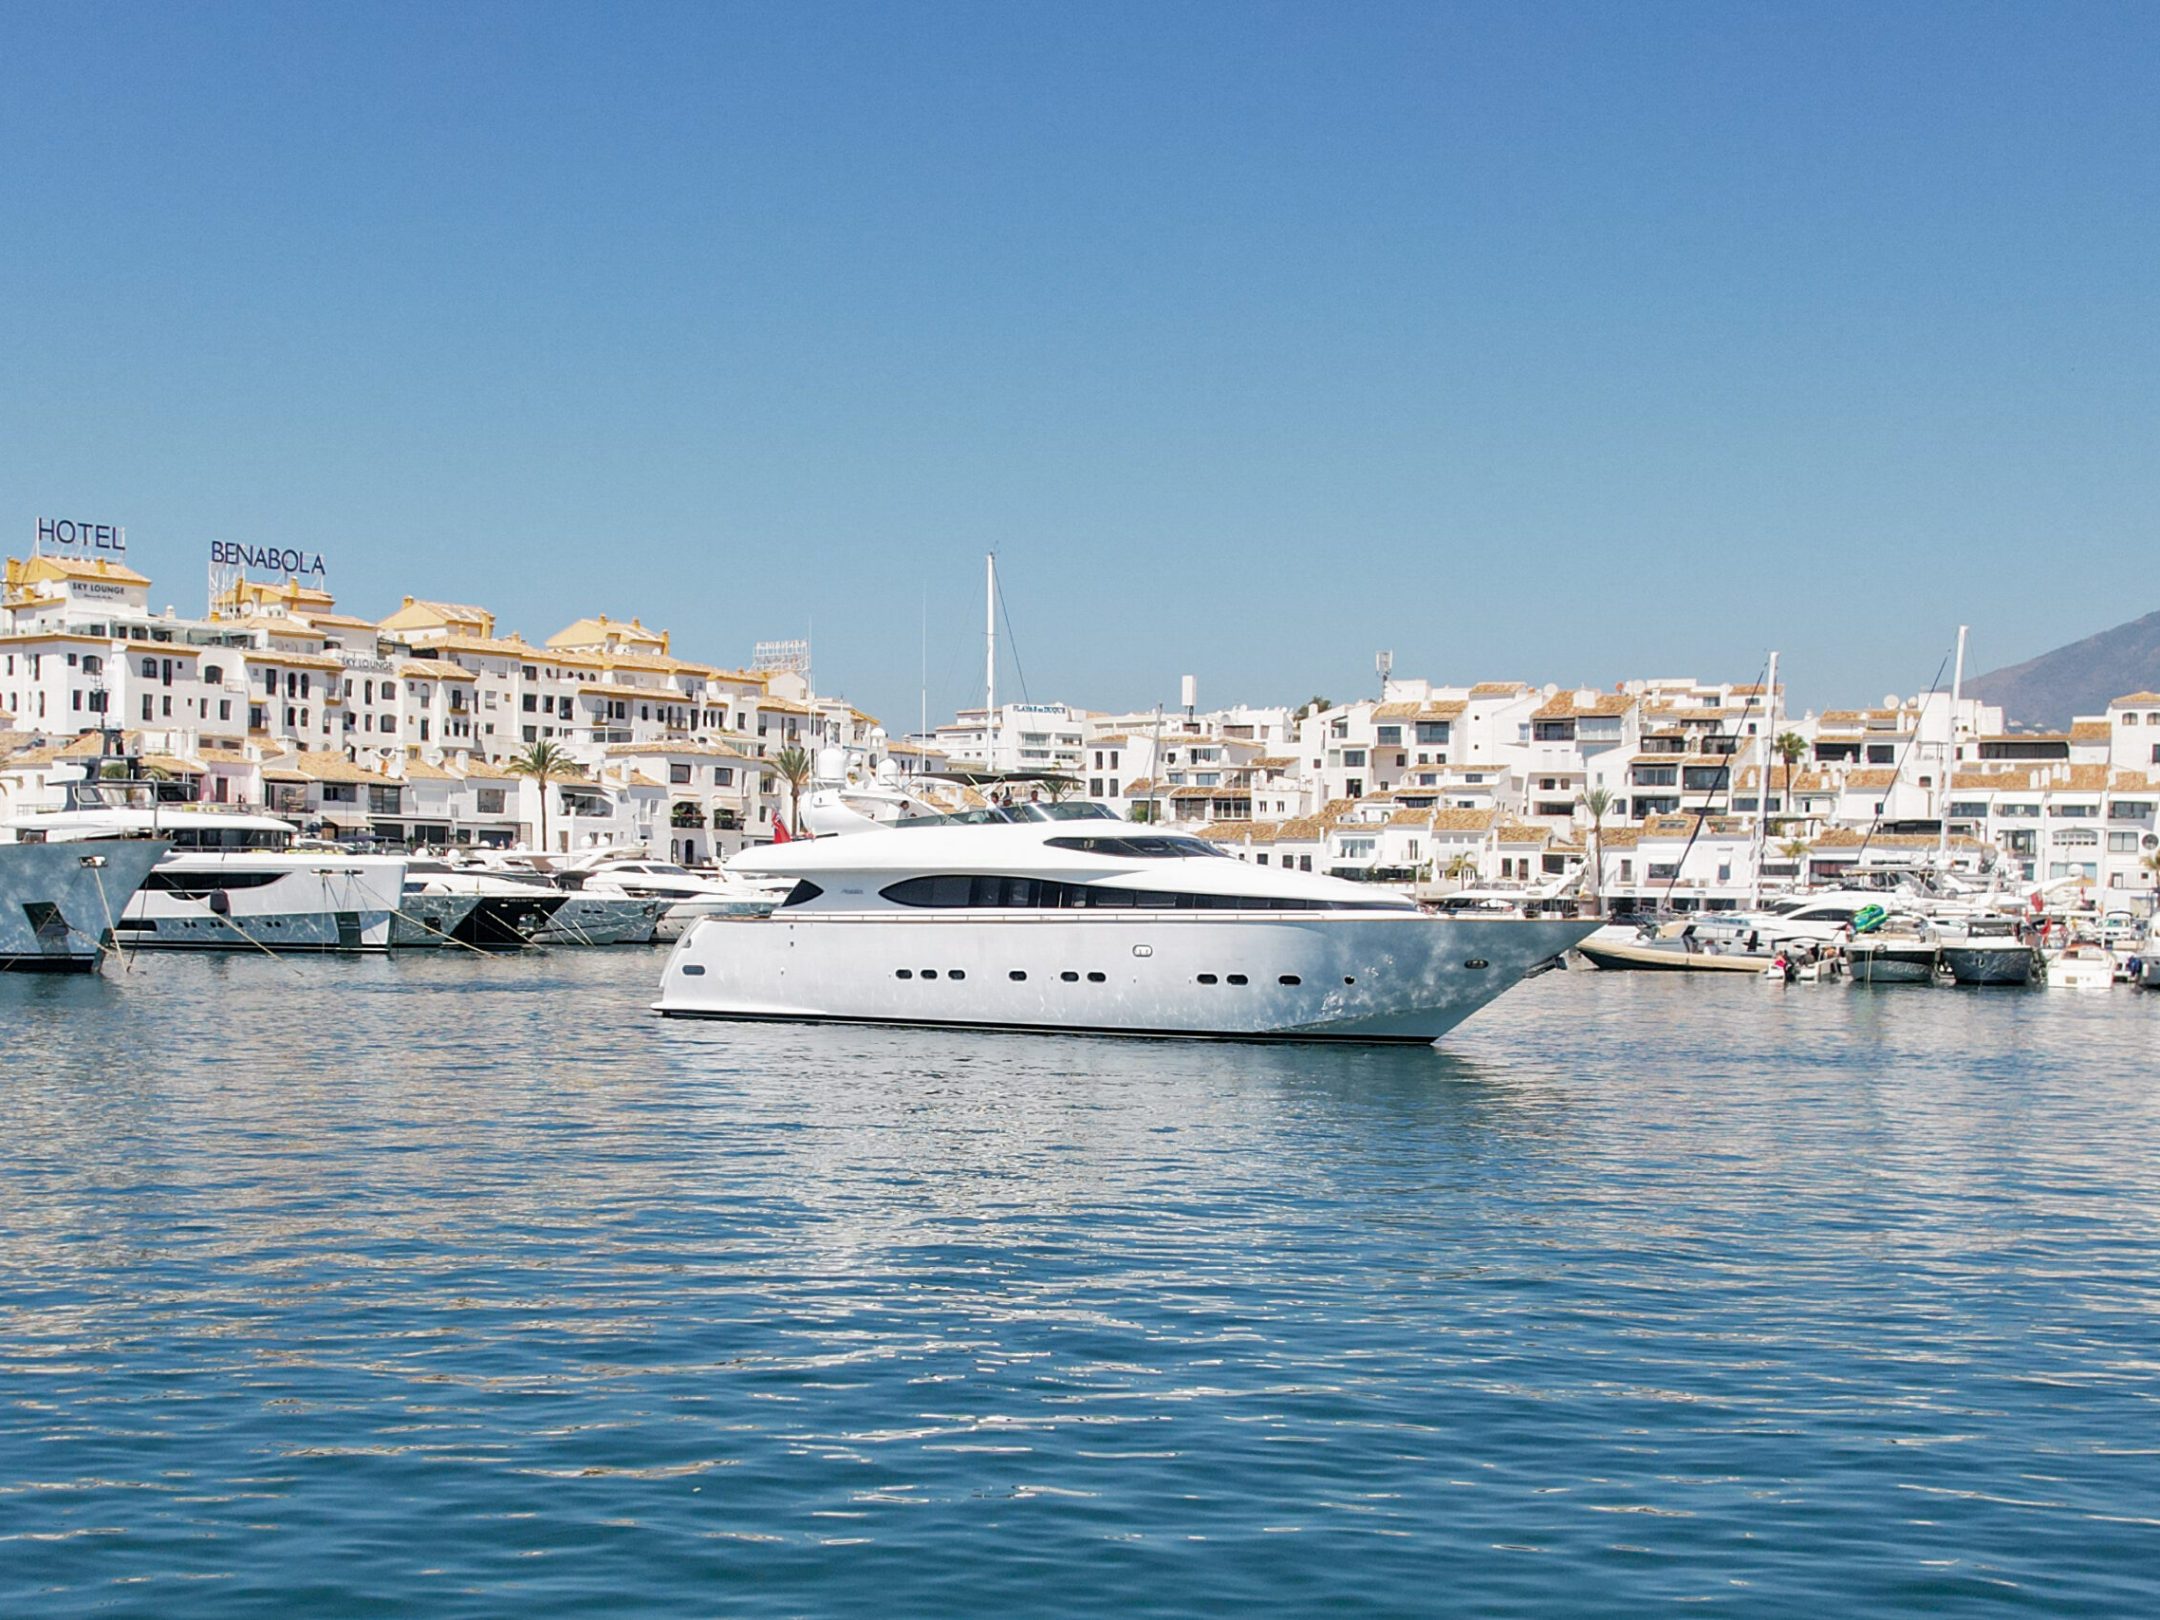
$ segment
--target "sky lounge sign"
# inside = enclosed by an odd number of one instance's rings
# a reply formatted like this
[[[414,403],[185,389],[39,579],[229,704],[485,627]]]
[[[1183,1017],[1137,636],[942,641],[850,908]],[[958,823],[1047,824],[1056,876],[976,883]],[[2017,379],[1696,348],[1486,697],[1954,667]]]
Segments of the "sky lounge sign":
[[[32,555],[55,553],[124,557],[126,549],[125,529],[121,526],[64,519],[54,519],[36,518],[36,535]]]
[[[210,543],[210,562],[215,567],[264,572],[295,578],[310,584],[321,585],[326,581],[326,567],[322,554],[295,548],[251,545],[247,543],[215,540]]]

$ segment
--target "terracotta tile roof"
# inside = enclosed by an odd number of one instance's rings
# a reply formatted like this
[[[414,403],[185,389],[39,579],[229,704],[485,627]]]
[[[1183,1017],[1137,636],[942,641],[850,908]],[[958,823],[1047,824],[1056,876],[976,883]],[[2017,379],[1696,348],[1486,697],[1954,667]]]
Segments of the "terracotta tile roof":
[[[1892,767],[1850,770],[1842,779],[1842,785],[1849,790],[1864,791],[1881,791],[1894,786],[1898,779],[1898,771]]]
[[[1967,790],[2015,789],[2028,790],[2035,786],[2033,772],[2030,768],[2017,767],[1998,771],[1955,771],[1950,783],[1952,791]]]
[[[304,779],[316,781],[384,784],[390,780],[385,773],[364,767],[340,753],[332,751],[303,751],[277,765],[276,770],[296,772]],[[273,774],[267,767],[263,773],[267,778]]]
[[[2113,728],[2107,720],[2075,720],[2069,736],[2073,742],[2108,742],[2112,736]]]
[[[603,752],[608,758],[631,757],[690,757],[721,758],[756,763],[750,756],[722,744],[685,740],[658,740],[649,742],[632,742],[607,745]]]
[[[1629,695],[1598,693],[1586,698],[1574,691],[1564,691],[1553,696],[1531,714],[1532,720],[1552,720],[1586,717],[1621,717],[1637,706],[1638,699]]]
[[[123,565],[102,559],[78,559],[61,556],[41,556],[28,561],[26,568],[74,579],[99,580],[146,586],[151,583],[148,578]]]
[[[2076,764],[2068,767],[2067,780],[2059,780],[2050,785],[2057,791],[2088,792],[2101,792],[2108,788],[2111,772],[2106,764]]]
[[[1519,696],[1533,690],[1524,683],[1518,682],[1484,682],[1473,685],[1470,689],[1471,697]]]
[[[1480,809],[1450,808],[1421,813],[1417,819],[1428,824],[1437,832],[1470,832],[1483,833],[1491,830],[1499,818],[1499,811],[1490,808]]]
[[[2109,708],[2133,705],[2144,707],[2160,705],[2160,694],[2152,691],[2141,691],[2110,699]]]
[[[1407,720],[1444,721],[1457,719],[1467,712],[1468,703],[1457,700],[1425,700],[1421,701],[1398,701],[1379,704],[1372,711],[1373,720]]]
[[[1270,821],[1219,821],[1210,823],[1198,830],[1196,836],[1212,841],[1230,844],[1274,842],[1280,824]]]
[[[1323,815],[1317,815],[1291,819],[1280,823],[1276,831],[1276,838],[1280,841],[1318,841],[1329,828],[1336,824],[1336,818]]]
[[[1809,841],[1811,851],[1830,849],[1856,849],[1860,847],[1898,849],[1935,849],[1939,841],[1936,835],[1919,833],[1896,834],[1878,831],[1870,835],[1864,829],[1838,827],[1825,829]],[[1966,835],[1953,835],[1950,841],[1951,848],[1975,850],[1987,847]]]

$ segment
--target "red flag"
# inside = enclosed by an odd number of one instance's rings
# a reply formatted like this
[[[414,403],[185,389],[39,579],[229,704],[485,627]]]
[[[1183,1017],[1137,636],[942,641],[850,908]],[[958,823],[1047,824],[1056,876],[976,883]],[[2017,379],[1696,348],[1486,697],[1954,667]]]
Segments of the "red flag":
[[[776,844],[785,843],[791,841],[792,836],[788,830],[784,820],[776,813],[773,818],[773,835],[772,842]]]

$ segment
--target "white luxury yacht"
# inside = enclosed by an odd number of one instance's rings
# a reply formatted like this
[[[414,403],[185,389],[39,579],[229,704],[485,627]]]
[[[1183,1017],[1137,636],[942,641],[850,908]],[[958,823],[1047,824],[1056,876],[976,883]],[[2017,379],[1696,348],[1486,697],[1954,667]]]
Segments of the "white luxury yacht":
[[[126,948],[218,950],[373,950],[386,948],[404,884],[406,862],[399,858],[292,849],[293,827],[277,817],[170,799],[171,784],[144,778],[131,762],[111,755],[87,761],[83,779],[65,783],[65,809],[21,814],[0,829],[0,837],[20,843],[127,845],[153,839],[171,850],[153,866],[113,927],[115,938]]]
[[[779,897],[722,873],[695,873],[671,861],[616,849],[550,858],[550,870],[588,896],[662,901],[657,938],[675,939],[696,921],[712,918],[757,918],[773,913]]]
[[[629,896],[605,884],[589,891],[583,871],[542,870],[539,857],[515,852],[466,852],[456,870],[492,886],[487,893],[543,897],[548,906],[530,937],[531,943],[545,945],[605,945],[654,942],[665,901]]]
[[[1059,806],[1066,814],[1014,822],[972,817],[759,847],[734,858],[732,869],[792,881],[792,890],[771,919],[738,927],[696,922],[678,943],[666,968],[657,1010],[671,1016],[914,1024],[1133,1035],[1429,1043],[1593,931],[1592,921],[1446,920],[1424,915],[1410,899],[1341,880],[1246,864],[1201,840]]]
[[[156,840],[106,842],[88,850],[78,844],[27,842],[0,844],[0,972],[94,969],[113,940],[115,928],[146,877],[171,846]]]

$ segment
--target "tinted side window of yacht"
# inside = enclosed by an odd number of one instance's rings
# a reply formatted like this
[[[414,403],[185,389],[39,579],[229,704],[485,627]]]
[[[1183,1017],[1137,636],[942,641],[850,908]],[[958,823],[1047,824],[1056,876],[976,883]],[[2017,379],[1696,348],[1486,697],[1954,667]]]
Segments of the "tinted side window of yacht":
[[[805,879],[799,879],[780,904],[783,908],[801,905],[820,896],[824,892],[821,887]]]
[[[1213,845],[1196,838],[1166,835],[1114,835],[1089,834],[1052,837],[1044,841],[1048,847],[1130,858],[1224,857],[1226,853]]]
[[[1374,900],[1320,900],[1292,897],[1186,893],[1140,890],[1118,886],[1088,885],[1010,876],[957,874],[915,877],[882,888],[881,897],[899,905],[936,908],[1005,909],[1021,908],[1281,911],[1286,910],[1405,910],[1409,904],[1400,897]]]

